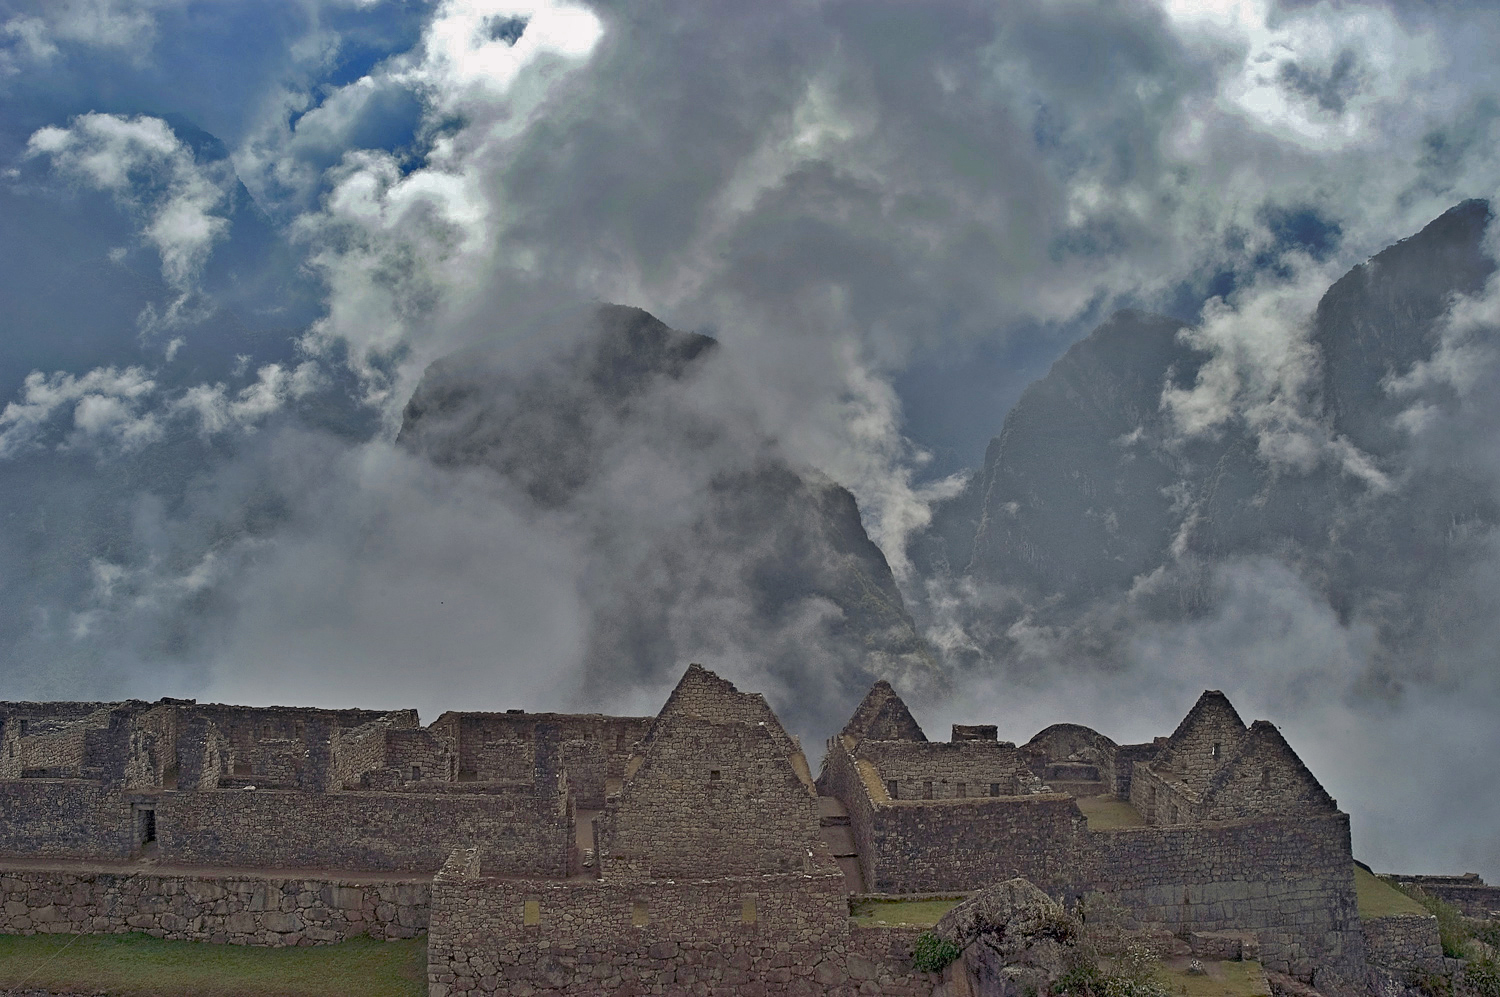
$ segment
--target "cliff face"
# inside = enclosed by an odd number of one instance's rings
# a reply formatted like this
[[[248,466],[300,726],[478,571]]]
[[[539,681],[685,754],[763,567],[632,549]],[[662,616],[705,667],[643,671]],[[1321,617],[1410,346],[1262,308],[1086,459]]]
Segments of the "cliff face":
[[[717,422],[712,411],[692,401],[694,383],[714,361],[717,344],[707,337],[673,330],[640,309],[608,305],[596,309],[572,351],[518,375],[495,350],[468,350],[432,364],[408,404],[398,442],[444,466],[489,469],[522,494],[539,515],[563,517],[587,539],[586,595],[594,614],[586,651],[591,672],[603,683],[651,680],[691,660],[747,660],[778,677],[790,695],[779,705],[794,721],[819,714],[822,695],[834,695],[847,682],[932,666],[882,552],[865,533],[853,494],[813,470],[790,466],[769,441]]]
[[[1456,296],[1478,293],[1495,266],[1480,246],[1490,215],[1486,203],[1472,200],[1455,207],[1411,238],[1389,248],[1336,282],[1321,299],[1308,339],[1316,362],[1303,408],[1314,431],[1386,483],[1378,488],[1333,458],[1306,469],[1269,461],[1255,428],[1238,415],[1212,433],[1187,438],[1174,431],[1162,401],[1164,387],[1193,385],[1209,355],[1196,349],[1173,319],[1132,312],[1121,312],[1075,346],[1022,395],[965,491],[939,509],[929,530],[913,540],[912,561],[930,578],[965,578],[978,585],[985,604],[970,609],[970,631],[989,654],[1007,651],[1006,629],[1020,619],[1068,628],[1135,589],[1136,606],[1159,618],[1183,618],[1205,607],[1204,579],[1213,566],[1239,556],[1271,557],[1289,565],[1316,586],[1343,617],[1370,614],[1385,637],[1397,640],[1423,626],[1445,584],[1463,571],[1477,533],[1500,523],[1491,474],[1463,454],[1441,454],[1415,440],[1405,414],[1419,401],[1439,413],[1456,413],[1461,404],[1449,389],[1396,390],[1394,383],[1441,350],[1443,320]]]

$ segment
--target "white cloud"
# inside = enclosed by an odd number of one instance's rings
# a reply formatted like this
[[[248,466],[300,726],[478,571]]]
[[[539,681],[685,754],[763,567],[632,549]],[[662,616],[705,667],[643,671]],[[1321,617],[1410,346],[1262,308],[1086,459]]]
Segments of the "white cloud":
[[[157,26],[151,9],[154,4],[140,0],[49,0],[35,6],[36,13],[17,14],[0,24],[0,38],[7,37],[15,40],[10,48],[0,49],[0,76],[23,71],[29,64],[47,63],[60,53],[62,46],[73,45],[119,51],[139,62],[144,60],[154,44]]]
[[[128,453],[160,438],[162,428],[156,415],[144,409],[150,397],[156,390],[156,383],[142,367],[96,368],[81,376],[58,372],[49,377],[35,371],[26,378],[19,401],[10,402],[0,414],[0,457],[9,457],[39,444],[49,423],[58,415],[70,414],[72,431],[59,446],[69,448],[91,445]]]
[[[258,369],[256,382],[232,394],[224,383],[200,384],[187,389],[172,405],[172,412],[179,414],[190,414],[198,420],[200,433],[205,436],[215,435],[232,429],[247,430],[284,407],[286,403],[306,397],[324,385],[324,378],[316,361],[304,361],[292,370],[281,364],[267,364]]]
[[[1256,441],[1258,454],[1275,473],[1307,474],[1326,462],[1359,480],[1374,493],[1389,491],[1395,486],[1370,457],[1330,430],[1313,394],[1320,369],[1318,351],[1310,339],[1314,309],[1336,274],[1331,266],[1319,266],[1304,258],[1296,261],[1298,273],[1290,280],[1267,278],[1235,294],[1230,302],[1215,297],[1204,308],[1199,325],[1181,333],[1183,339],[1209,355],[1192,385],[1166,384],[1162,390],[1161,405],[1182,440],[1243,425]]]
[[[158,252],[163,277],[177,295],[162,314],[150,305],[140,318],[143,329],[171,328],[204,311],[197,292],[197,280],[216,243],[226,237],[231,223],[221,212],[226,208],[226,191],[233,177],[225,164],[200,164],[161,118],[90,113],[75,117],[67,127],[50,126],[37,130],[27,143],[27,156],[47,156],[59,173],[87,187],[110,193],[116,201],[140,215],[142,238]]]

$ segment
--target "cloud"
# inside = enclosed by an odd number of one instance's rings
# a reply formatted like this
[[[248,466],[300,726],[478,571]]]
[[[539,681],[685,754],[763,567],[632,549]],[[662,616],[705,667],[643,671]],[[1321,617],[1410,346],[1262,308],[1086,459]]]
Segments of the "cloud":
[[[58,56],[63,46],[75,45],[99,49],[116,49],[138,60],[145,58],[155,39],[157,25],[149,4],[134,3],[117,0],[51,0],[36,6],[36,13],[16,14],[0,24],[0,36],[14,39],[9,47],[0,48],[0,76],[22,72],[26,63],[47,63]]]
[[[257,426],[292,403],[309,397],[329,384],[317,362],[309,360],[292,367],[276,363],[260,366],[254,382],[233,393],[223,382],[203,383],[172,390],[159,384],[160,374],[138,366],[97,368],[80,376],[59,372],[48,376],[37,370],[27,376],[18,400],[8,403],[0,416],[0,460],[51,446],[60,451],[90,450],[101,457],[120,457],[162,441],[169,428],[177,423],[196,423],[197,432],[203,437],[254,432]]]
[[[162,426],[154,413],[145,410],[145,404],[156,389],[156,383],[142,367],[114,368],[97,368],[81,376],[58,372],[49,377],[37,371],[27,376],[19,401],[10,402],[0,414],[0,457],[9,457],[40,444],[49,423],[60,413],[71,414],[71,430],[58,445],[66,450],[91,445],[128,453],[159,439]]]
[[[232,394],[224,383],[200,384],[189,388],[171,403],[172,412],[197,416],[200,434],[210,436],[231,430],[252,431],[257,423],[282,409],[288,402],[303,399],[325,386],[326,381],[318,364],[310,359],[290,369],[280,364],[267,364],[258,369],[256,382]]]
[[[226,237],[231,222],[222,213],[227,207],[226,190],[233,177],[222,166],[196,162],[192,151],[160,118],[91,113],[75,117],[66,128],[52,125],[35,131],[25,147],[28,157],[48,157],[56,170],[66,178],[108,194],[141,218],[141,237],[158,252],[163,278],[178,295],[161,314],[150,304],[139,319],[143,331],[174,328],[205,308],[197,293],[197,280],[215,245]]]

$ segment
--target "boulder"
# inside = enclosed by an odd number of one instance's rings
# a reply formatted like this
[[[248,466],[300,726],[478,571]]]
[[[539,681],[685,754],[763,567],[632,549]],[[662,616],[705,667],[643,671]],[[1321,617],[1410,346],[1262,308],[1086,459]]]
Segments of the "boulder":
[[[934,934],[960,948],[963,971],[975,997],[1021,997],[1042,992],[1065,971],[1066,955],[1077,934],[1077,924],[1061,906],[1025,879],[1017,878],[983,889],[950,911],[935,925]]]

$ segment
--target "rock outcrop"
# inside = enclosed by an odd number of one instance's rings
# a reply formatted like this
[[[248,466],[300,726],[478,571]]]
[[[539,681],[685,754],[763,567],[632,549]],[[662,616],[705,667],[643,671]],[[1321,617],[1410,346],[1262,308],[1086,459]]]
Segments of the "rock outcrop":
[[[933,931],[936,936],[958,947],[963,972],[975,997],[1025,997],[1046,992],[1049,985],[1064,973],[1067,953],[1077,935],[1077,926],[1061,906],[1024,878],[1016,878],[982,889],[944,915]],[[955,963],[954,974],[958,973],[959,963]]]

